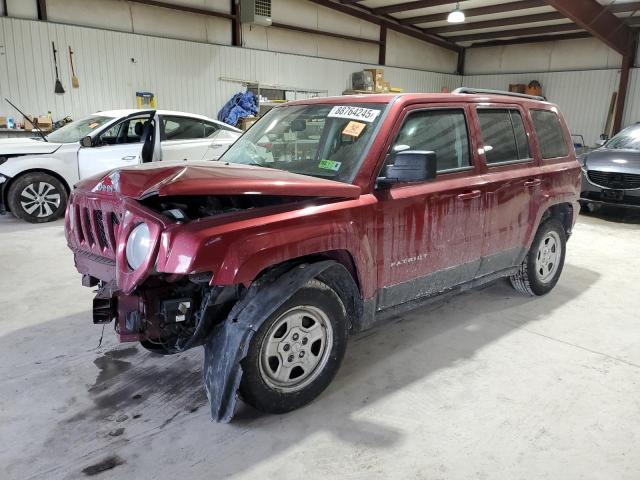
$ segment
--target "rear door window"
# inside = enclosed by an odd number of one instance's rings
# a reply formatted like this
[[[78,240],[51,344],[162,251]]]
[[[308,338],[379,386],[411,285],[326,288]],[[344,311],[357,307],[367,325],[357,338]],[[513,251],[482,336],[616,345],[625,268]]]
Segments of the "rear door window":
[[[543,159],[547,159],[568,156],[568,148],[558,116],[555,112],[548,110],[531,110],[531,114],[541,153]]]
[[[405,120],[392,147],[392,152],[396,153],[404,150],[434,151],[436,155],[438,172],[442,172],[470,167],[470,160],[468,135],[464,111],[460,109],[448,109],[446,110],[421,110],[409,114]]]
[[[487,164],[497,164],[530,159],[528,141],[522,118],[519,111],[511,109],[478,109],[478,115],[484,147],[484,152]]]
[[[201,120],[187,117],[173,116],[163,116],[162,120],[164,136],[164,140],[177,140],[200,139],[205,138],[205,123]],[[213,133],[210,128],[206,131]]]

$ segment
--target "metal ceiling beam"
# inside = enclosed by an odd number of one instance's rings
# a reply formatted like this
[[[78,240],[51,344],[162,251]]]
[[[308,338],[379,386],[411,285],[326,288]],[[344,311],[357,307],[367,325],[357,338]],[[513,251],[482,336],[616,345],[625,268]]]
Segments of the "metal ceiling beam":
[[[174,4],[153,0],[127,0],[131,3],[136,3],[178,11],[197,14],[201,15],[219,17],[234,20],[235,15],[223,12],[216,11]]]
[[[620,19],[613,14],[607,7],[602,5],[595,0],[545,0],[546,3],[554,8],[581,28],[589,32],[608,46],[624,56],[628,55],[633,46],[634,36],[630,28]]]
[[[466,18],[484,15],[497,14],[525,9],[541,7],[547,6],[543,0],[523,0],[482,7],[466,9],[463,8]],[[409,17],[397,20],[402,24],[412,24],[436,22],[446,20],[449,12]]]
[[[387,14],[401,12],[418,9],[450,4],[454,4],[457,2],[450,0],[416,0],[408,2],[374,8],[372,9],[375,14]]]
[[[316,29],[312,29],[278,22],[272,22],[271,27],[285,29],[299,32],[325,36],[359,42],[368,43],[379,45],[381,44],[381,41],[377,40],[330,32]]]
[[[531,36],[543,34],[549,34],[565,32],[579,29],[581,28],[573,24],[565,24],[561,25],[553,25],[537,27],[506,30],[454,36],[445,37],[456,42],[466,42],[480,40],[493,39],[509,37],[514,37]]]
[[[633,66],[635,58],[637,45],[635,38],[628,53],[623,58],[621,69],[618,93],[616,99],[616,105],[613,123],[613,133],[615,134],[619,132],[621,128],[624,110],[626,103],[626,98],[628,87],[628,82],[630,74],[630,71]]]
[[[433,44],[452,51],[459,52],[461,47],[441,37],[427,33],[419,29],[401,24],[391,17],[374,14],[372,10],[365,7],[356,7],[339,3],[329,0],[307,0],[313,3],[360,19],[368,22],[387,27],[387,29],[392,30],[428,43]]]
[[[427,30],[431,33],[450,33],[462,31],[466,31],[489,28],[501,27],[505,26],[526,24],[558,20],[567,20],[564,16],[557,12],[550,12],[547,13],[519,16],[483,21],[471,22],[462,24],[450,25],[440,27],[430,28]]]
[[[539,35],[508,39],[492,40],[474,43],[466,48],[476,48],[509,45],[513,45],[527,43],[534,43],[574,39],[591,38],[591,34],[587,32],[573,32],[573,33],[550,35]]]

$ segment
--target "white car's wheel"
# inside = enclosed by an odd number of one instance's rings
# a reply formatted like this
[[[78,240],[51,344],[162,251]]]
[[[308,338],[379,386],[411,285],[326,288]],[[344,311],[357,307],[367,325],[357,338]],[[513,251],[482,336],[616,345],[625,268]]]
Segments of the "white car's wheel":
[[[64,215],[68,196],[65,187],[57,178],[42,172],[34,172],[20,176],[11,183],[8,193],[8,205],[12,213],[18,217],[31,223],[42,223],[54,220]]]

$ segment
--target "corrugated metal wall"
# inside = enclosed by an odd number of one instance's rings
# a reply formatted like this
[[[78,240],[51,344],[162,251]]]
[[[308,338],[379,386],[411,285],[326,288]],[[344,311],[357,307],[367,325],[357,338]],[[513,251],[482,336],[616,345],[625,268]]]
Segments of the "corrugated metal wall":
[[[214,116],[226,100],[241,88],[237,84],[220,81],[219,76],[226,76],[305,88],[326,89],[330,95],[338,95],[348,86],[350,73],[367,66],[358,63],[191,42],[65,25],[0,17],[0,96],[15,100],[28,114],[44,114],[50,109],[55,119],[68,115],[77,118],[98,110],[134,107],[135,91],[143,90],[155,92],[160,108],[182,110]],[[452,89],[462,85],[479,88],[506,89],[509,83],[526,83],[537,78],[543,85],[545,95],[560,106],[573,133],[583,134],[588,144],[593,144],[602,132],[612,94],[618,88],[619,70],[589,70],[583,71],[484,75],[460,76],[385,66],[385,76],[394,85],[416,92],[439,92],[443,86]],[[640,120],[640,69],[633,69],[629,87],[628,104],[624,117],[625,125]],[[67,94],[54,95],[54,73],[51,49],[52,39],[58,48],[60,73]],[[67,46],[73,47],[80,89],[71,89]],[[11,113],[10,107],[2,102],[0,114]]]
[[[66,25],[5,18],[0,18],[0,96],[15,100],[28,114],[44,114],[51,109],[54,119],[67,115],[77,118],[98,110],[134,107],[136,91],[150,91],[156,94],[159,108],[180,110],[214,116],[222,105],[236,92],[240,90],[240,85],[219,80],[219,76],[225,76],[304,88],[325,89],[331,95],[338,95],[348,86],[350,74],[365,66],[357,63],[168,39]],[[439,91],[443,86],[454,88],[460,85],[460,76],[397,68],[387,67],[384,72],[392,83],[407,90],[427,92]],[[51,45],[53,39],[59,52],[59,67],[61,79],[66,91],[64,95],[54,95],[55,79]],[[74,62],[80,82],[80,89],[71,89],[68,45],[74,50]],[[0,108],[0,114],[11,111],[5,103]]]
[[[626,106],[623,119],[623,125],[629,125],[640,121],[640,68],[635,68],[631,70],[629,82]]]
[[[603,131],[613,92],[617,91],[619,79],[619,70],[588,70],[582,71],[534,73],[464,76],[464,86],[479,88],[485,88],[505,90],[511,83],[519,83],[528,84],[531,80],[536,79],[543,85],[543,94],[552,102],[558,104],[569,126],[571,133],[583,135],[587,144],[593,145]],[[635,87],[630,86],[630,91]]]

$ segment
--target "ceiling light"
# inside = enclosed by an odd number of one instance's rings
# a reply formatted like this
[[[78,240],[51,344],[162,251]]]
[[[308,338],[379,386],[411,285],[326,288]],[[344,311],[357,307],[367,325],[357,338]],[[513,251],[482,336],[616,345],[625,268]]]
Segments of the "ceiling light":
[[[465,15],[464,13],[461,9],[460,11],[459,2],[456,3],[456,8],[451,12],[449,14],[447,18],[447,22],[450,23],[463,23],[465,20]]]

